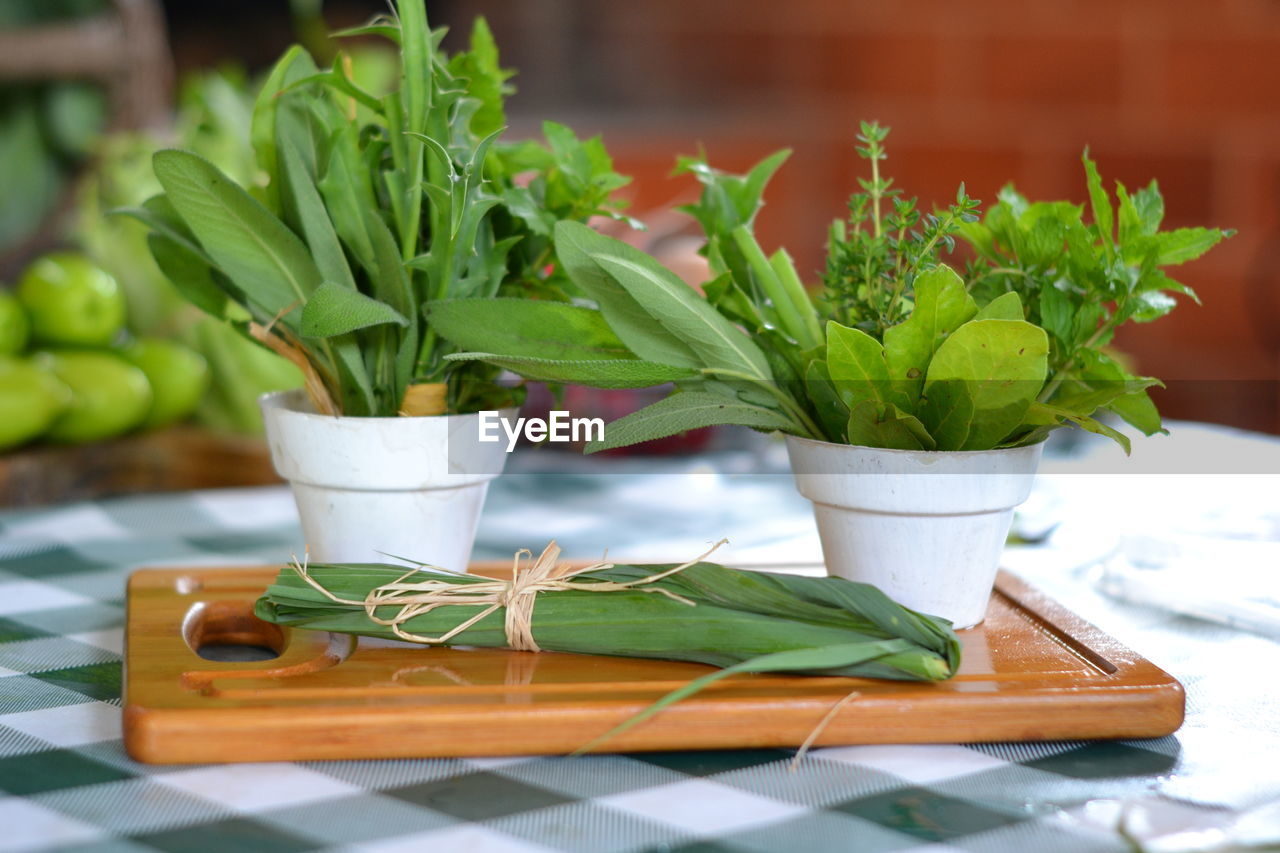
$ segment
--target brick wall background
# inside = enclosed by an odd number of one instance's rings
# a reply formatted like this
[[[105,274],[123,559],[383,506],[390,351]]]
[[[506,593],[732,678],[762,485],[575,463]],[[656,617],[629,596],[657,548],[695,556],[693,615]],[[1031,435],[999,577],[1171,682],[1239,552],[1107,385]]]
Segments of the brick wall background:
[[[704,145],[717,166],[739,170],[776,148],[790,146],[795,153],[773,184],[759,226],[765,245],[786,244],[805,270],[820,268],[826,224],[841,211],[861,164],[851,149],[857,119],[873,117],[892,127],[889,167],[903,189],[927,202],[948,200],[962,179],[973,196],[989,201],[1008,179],[1031,197],[1085,199],[1079,152],[1088,143],[1105,176],[1133,187],[1156,177],[1166,196],[1169,224],[1238,227],[1240,235],[1181,271],[1181,278],[1200,292],[1205,306],[1184,305],[1160,323],[1126,330],[1118,341],[1144,372],[1174,381],[1157,399],[1167,414],[1280,432],[1280,0],[918,0],[899,3],[830,0],[452,0],[432,7],[434,22],[450,21],[461,33],[474,13],[488,16],[508,64],[521,69],[512,118],[517,131],[532,131],[532,116],[557,117],[582,131],[603,132],[621,169],[637,176],[633,192],[637,210],[662,207],[695,191],[686,180],[667,178],[676,155]]]

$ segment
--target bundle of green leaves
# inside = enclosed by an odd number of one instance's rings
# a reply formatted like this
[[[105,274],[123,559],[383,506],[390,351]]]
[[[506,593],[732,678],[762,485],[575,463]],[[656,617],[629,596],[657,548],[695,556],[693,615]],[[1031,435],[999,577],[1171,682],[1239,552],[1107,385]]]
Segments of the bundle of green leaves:
[[[531,634],[540,648],[549,651],[695,661],[742,671],[772,671],[766,666],[752,667],[762,656],[795,653],[779,670],[906,680],[943,680],[956,673],[961,649],[949,622],[899,606],[873,586],[833,577],[814,578],[730,569],[711,562],[695,562],[672,574],[673,565],[604,565],[572,576],[570,585],[538,592],[531,619]],[[465,596],[469,587],[493,585],[481,576],[438,572],[427,565],[407,576],[405,566],[369,564],[321,564],[283,568],[254,607],[257,617],[284,626],[428,643],[502,648],[510,645],[504,609]],[[372,608],[366,604],[370,593],[399,588],[408,602],[422,585],[449,588],[459,596],[434,607],[421,607],[408,619],[396,597],[379,598]],[[837,660],[806,660],[803,653],[825,653]],[[445,644],[430,639],[455,632]]]
[[[857,149],[872,171],[849,201],[849,216],[832,224],[822,292],[810,296],[784,248],[766,258],[752,231],[765,187],[788,153],[775,154],[741,177],[718,171],[701,158],[679,162],[704,185],[700,200],[686,209],[703,227],[712,278],[699,295],[647,255],[574,222],[557,225],[559,259],[595,308],[510,303],[487,307],[468,301],[440,303],[430,310],[440,332],[470,351],[449,358],[484,360],[536,379],[612,388],[675,382],[675,394],[612,424],[590,450],[626,445],[712,424],[737,424],[830,442],[897,449],[980,450],[1035,444],[1057,427],[1074,426],[1109,436],[1129,450],[1129,438],[1093,416],[1108,410],[1150,435],[1162,427],[1146,390],[1159,380],[1131,375],[1103,350],[1120,324],[1151,321],[1173,309],[1172,292],[1195,296],[1161,269],[1196,258],[1230,233],[1201,227],[1159,231],[1164,206],[1155,183],[1131,196],[1117,183],[1115,207],[1086,151],[1084,161],[1093,222],[1085,224],[1083,206],[1067,202],[1029,203],[1009,187],[981,220],[963,185],[948,208],[925,216],[880,171],[888,128],[864,122]],[[942,263],[961,237],[973,245],[975,258],[966,265]]]
[[[400,75],[386,93],[362,89],[353,56],[340,52],[329,69],[319,69],[308,53],[295,46],[278,61],[256,102],[249,131],[262,180],[243,187],[193,152],[169,150],[154,155],[154,171],[165,192],[130,212],[150,227],[149,246],[159,266],[186,298],[217,318],[225,319],[302,366],[310,395],[319,410],[355,416],[396,415],[411,384],[443,383],[448,412],[467,412],[506,404],[514,391],[499,385],[496,366],[444,359],[453,349],[423,317],[423,307],[433,300],[506,296],[565,298],[573,287],[553,258],[553,226],[561,220],[620,214],[610,195],[628,180],[615,172],[599,138],[581,142],[567,127],[545,124],[546,143],[501,144],[505,98],[512,90],[488,27],[478,19],[467,50],[449,56],[439,47],[445,32],[428,28],[423,0],[401,0],[394,15],[339,35],[383,36],[399,48]]]

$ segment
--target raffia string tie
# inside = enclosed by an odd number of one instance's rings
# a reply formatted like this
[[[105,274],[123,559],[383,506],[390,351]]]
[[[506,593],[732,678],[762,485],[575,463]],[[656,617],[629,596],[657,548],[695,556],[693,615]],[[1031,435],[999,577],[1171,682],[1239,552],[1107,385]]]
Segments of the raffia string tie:
[[[472,576],[458,575],[462,580],[447,580],[436,576],[415,582],[409,579],[420,575],[417,567],[394,581],[371,590],[363,600],[342,599],[312,578],[305,562],[299,563],[295,556],[292,567],[305,582],[334,603],[362,606],[373,622],[390,628],[397,637],[408,641],[427,644],[444,644],[498,610],[505,607],[504,628],[508,646],[519,651],[541,651],[532,634],[532,615],[538,593],[560,591],[611,592],[628,590],[659,594],[693,607],[695,602],[664,588],[647,586],[699,563],[727,542],[722,539],[698,557],[667,570],[632,581],[575,580],[586,573],[612,568],[614,563],[600,562],[576,569],[557,563],[561,550],[553,540],[529,567],[523,569],[520,561],[532,559],[532,551],[522,549],[514,555],[511,580],[493,579],[471,580]],[[404,629],[404,624],[415,617],[443,606],[467,606],[484,608],[443,634],[435,637],[413,634]],[[377,610],[384,607],[398,608],[388,617],[378,616]],[[448,571],[423,564],[420,568]]]

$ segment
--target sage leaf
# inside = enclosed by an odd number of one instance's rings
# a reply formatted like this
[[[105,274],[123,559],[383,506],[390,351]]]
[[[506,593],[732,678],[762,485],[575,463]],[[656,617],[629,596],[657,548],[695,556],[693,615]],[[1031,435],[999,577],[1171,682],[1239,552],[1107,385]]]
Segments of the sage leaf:
[[[722,314],[754,333],[761,333],[767,327],[760,309],[733,279],[732,273],[726,272],[702,285],[703,292],[708,302]]]
[[[351,290],[356,290],[355,281],[338,238],[319,192],[297,149],[287,141],[281,146],[282,175],[285,185],[282,193],[291,200],[291,206],[296,212],[302,234],[325,281],[341,285]]]
[[[300,45],[294,45],[278,60],[264,82],[254,105],[251,122],[250,138],[259,168],[268,176],[276,176],[280,174],[276,127],[278,111],[277,100],[285,90],[302,79],[312,77],[318,70],[309,54]],[[264,192],[268,209],[280,211],[280,186],[273,179],[267,185]]]
[[[576,222],[562,221],[556,226],[557,252],[577,285],[596,302],[614,330],[633,352],[647,360],[680,366],[734,372],[763,381],[771,379],[768,364],[758,346],[747,335],[720,314],[676,276],[642,252]]]
[[[767,361],[757,345],[737,327],[724,318],[679,278],[645,255],[643,260],[601,254],[595,261],[631,294],[651,316],[682,337],[709,370],[743,373],[752,378],[766,380],[772,378]]]
[[[377,325],[388,324],[406,326],[410,323],[403,315],[390,306],[349,288],[330,282],[325,282],[312,295],[304,307],[301,319],[301,334],[306,337],[321,338],[333,337]]]
[[[635,358],[609,326],[600,311],[565,303],[507,298],[490,299],[455,299],[432,302],[425,307],[427,321],[438,334],[463,350],[482,351],[523,358],[562,361],[584,361],[602,359],[631,359]]]
[[[733,424],[768,430],[784,429],[791,425],[791,421],[777,411],[743,403],[731,398],[702,391],[688,391],[674,394],[608,425],[603,441],[593,441],[587,445],[586,452],[591,453],[666,437],[692,429],[721,424]]]
[[[336,135],[330,149],[328,166],[318,186],[337,233],[356,261],[366,270],[377,271],[372,238],[369,234],[363,210],[378,209],[368,172],[360,161],[358,128],[352,123]]]
[[[220,320],[226,320],[229,305],[238,295],[225,289],[216,277],[214,271],[202,257],[187,246],[160,232],[148,234],[147,242],[157,266],[184,298],[206,313]]]
[[[166,237],[200,258],[206,265],[213,266],[213,262],[183,221],[165,195],[161,194],[147,199],[141,207],[123,208],[110,211],[111,215],[125,216],[134,219],[152,231]]]
[[[183,218],[209,255],[243,293],[253,294],[260,305],[273,315],[279,315],[286,324],[293,325],[298,308],[320,283],[320,274],[305,244],[275,216],[208,161],[187,152],[166,149],[153,157],[154,170],[174,208]]]
[[[646,388],[698,377],[698,372],[691,369],[658,364],[633,358],[619,359],[559,360],[496,353],[474,352],[453,353],[445,357],[446,361],[480,360],[511,371],[530,380],[558,383],[568,383],[604,389]]]

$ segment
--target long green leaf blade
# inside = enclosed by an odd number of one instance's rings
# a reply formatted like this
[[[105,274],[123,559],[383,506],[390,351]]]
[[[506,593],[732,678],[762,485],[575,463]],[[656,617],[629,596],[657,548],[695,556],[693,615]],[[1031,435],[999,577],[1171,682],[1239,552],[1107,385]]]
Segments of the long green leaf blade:
[[[404,316],[386,303],[380,302],[359,292],[331,282],[326,282],[319,287],[308,301],[302,312],[300,328],[302,336],[326,338],[334,337],[373,326],[388,324],[406,326],[410,323]]]
[[[511,298],[445,300],[429,303],[426,309],[427,320],[440,335],[462,349],[515,357],[557,360],[630,359],[635,358],[610,327],[599,311],[566,303]]]
[[[637,359],[612,359],[562,360],[479,352],[453,353],[445,357],[445,361],[460,361],[479,360],[513,372],[525,378],[537,381],[570,384],[606,389],[646,388],[697,377],[698,373],[690,369],[657,364]]]
[[[155,172],[170,201],[209,255],[243,292],[254,295],[262,306],[291,325],[296,323],[297,310],[320,283],[320,273],[304,243],[269,211],[210,163],[188,152],[167,150],[156,153],[153,161]]]
[[[780,430],[791,426],[791,421],[777,411],[740,402],[728,397],[701,391],[690,391],[675,394],[608,425],[604,440],[591,442],[585,450],[590,453],[670,436],[685,431],[713,425],[732,424],[767,430]]]

